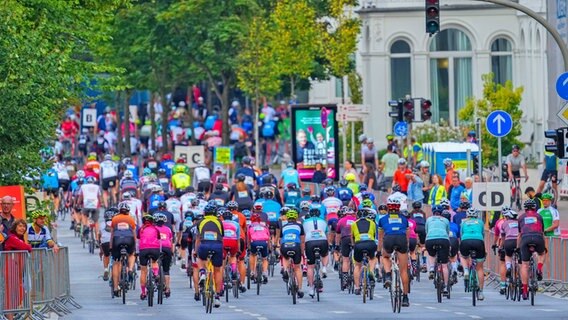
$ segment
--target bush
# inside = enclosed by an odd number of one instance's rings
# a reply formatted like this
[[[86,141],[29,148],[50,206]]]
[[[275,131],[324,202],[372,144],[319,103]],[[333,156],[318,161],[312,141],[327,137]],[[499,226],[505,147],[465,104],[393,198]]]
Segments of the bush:
[[[419,143],[442,142],[448,142],[455,141],[459,142],[463,141],[464,136],[461,129],[458,127],[450,127],[447,121],[441,120],[440,122],[435,124],[431,123],[425,123],[415,127],[412,130],[412,135],[416,138]]]

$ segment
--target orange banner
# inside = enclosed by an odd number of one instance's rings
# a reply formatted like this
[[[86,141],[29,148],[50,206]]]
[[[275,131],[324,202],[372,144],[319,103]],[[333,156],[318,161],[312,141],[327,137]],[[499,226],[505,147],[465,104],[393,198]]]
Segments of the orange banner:
[[[14,204],[12,211],[13,217],[25,219],[26,217],[25,199],[24,194],[24,190],[23,186],[15,185],[17,186],[0,186],[0,198],[8,195],[12,197]]]

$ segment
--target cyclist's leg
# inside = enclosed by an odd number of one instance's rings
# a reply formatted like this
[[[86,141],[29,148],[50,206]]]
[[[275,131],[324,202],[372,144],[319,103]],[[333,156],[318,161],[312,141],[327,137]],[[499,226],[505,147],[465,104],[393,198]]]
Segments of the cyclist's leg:
[[[362,266],[363,254],[360,243],[356,243],[354,246],[353,253],[354,266],[353,271],[353,280],[355,289],[358,290],[361,284],[360,281],[361,274],[362,270]]]
[[[549,177],[549,173],[548,170],[544,169],[540,179],[539,184],[537,188],[536,193],[542,193],[545,184]]]
[[[299,243],[295,249],[296,253],[292,258],[294,263],[294,270],[297,282],[299,292],[302,291],[303,272],[301,263],[302,261],[302,256],[301,251]]]
[[[400,271],[401,278],[403,283],[403,293],[406,294],[410,291],[410,284],[408,272],[408,256],[407,249],[401,249],[399,250],[398,259],[398,263]]]
[[[118,291],[119,279],[120,275],[120,271],[122,267],[120,251],[120,247],[118,245],[114,245],[111,250],[111,254],[114,262],[113,261],[112,269],[113,289],[115,292]]]
[[[246,267],[245,263],[246,253],[246,245],[245,240],[241,238],[240,240],[239,238],[239,249],[236,256],[237,258],[236,262],[240,279],[241,285],[241,291],[244,288],[246,280]]]
[[[162,257],[162,266],[164,274],[165,281],[164,282],[166,287],[166,291],[169,292],[170,290],[170,269],[173,255],[172,251],[168,249],[164,249],[163,251],[164,253]]]
[[[313,287],[314,273],[315,263],[315,259],[314,244],[313,246],[314,241],[309,241],[311,242],[306,242],[305,247],[305,253],[307,260],[307,276],[308,286],[309,286]]]

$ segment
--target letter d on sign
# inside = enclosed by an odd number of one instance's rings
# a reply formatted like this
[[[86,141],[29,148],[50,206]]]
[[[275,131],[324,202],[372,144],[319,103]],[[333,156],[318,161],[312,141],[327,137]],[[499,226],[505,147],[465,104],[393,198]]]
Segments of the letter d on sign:
[[[491,195],[491,202],[492,206],[502,206],[504,203],[505,199],[502,193],[500,192],[492,192]]]

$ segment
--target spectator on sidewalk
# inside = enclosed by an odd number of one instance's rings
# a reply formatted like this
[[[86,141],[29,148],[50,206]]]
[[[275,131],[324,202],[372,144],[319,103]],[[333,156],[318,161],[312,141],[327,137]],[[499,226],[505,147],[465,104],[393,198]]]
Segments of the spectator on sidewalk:
[[[327,178],[325,169],[320,162],[317,162],[315,166],[315,169],[314,174],[312,178],[312,182],[315,183],[319,184],[321,183]]]
[[[362,164],[362,168],[364,168],[366,163],[370,163],[371,164],[376,168],[380,167],[379,166],[378,151],[374,143],[373,139],[368,138],[366,141],[366,144],[362,146],[361,155]]]
[[[375,169],[373,165],[369,163],[367,163],[364,168],[363,171],[364,177],[363,179],[363,183],[367,185],[369,189],[376,190],[378,190],[378,185],[377,178],[375,173]]]
[[[428,162],[424,160],[420,162],[420,170],[419,174],[418,174],[423,182],[423,188],[422,188],[424,196],[424,203],[428,203],[428,197],[430,193],[430,191],[432,187],[432,176],[429,170],[430,166]]]
[[[23,250],[31,252],[32,246],[26,242],[26,233],[27,225],[25,219],[17,219],[13,221],[13,222],[9,231],[9,234],[7,238],[4,243],[4,251],[16,251]]]
[[[465,185],[461,182],[459,178],[459,173],[458,175],[457,173],[452,176],[451,180],[451,184],[448,193],[449,197],[451,210],[455,212],[459,207],[461,200],[462,193],[466,190]]]
[[[433,206],[435,205],[439,205],[442,199],[446,198],[447,193],[445,188],[442,184],[442,180],[440,176],[441,175],[435,174],[433,175],[432,176],[432,183],[430,192],[428,198],[428,204],[429,204]]]
[[[387,145],[387,153],[385,153],[381,159],[379,170],[383,175],[383,179],[380,187],[388,189],[389,193],[392,185],[394,173],[397,168],[399,156],[394,152],[394,147],[391,145]]]
[[[1,220],[0,229],[0,248],[1,250],[1,245],[7,238],[10,230],[16,218],[12,214],[13,204],[13,200],[11,196],[7,195],[1,199],[1,211],[0,216]]]
[[[347,174],[351,173],[355,175],[357,184],[359,181],[358,173],[357,173],[354,162],[351,160],[346,160],[344,164],[344,169],[343,178],[345,178]]]

